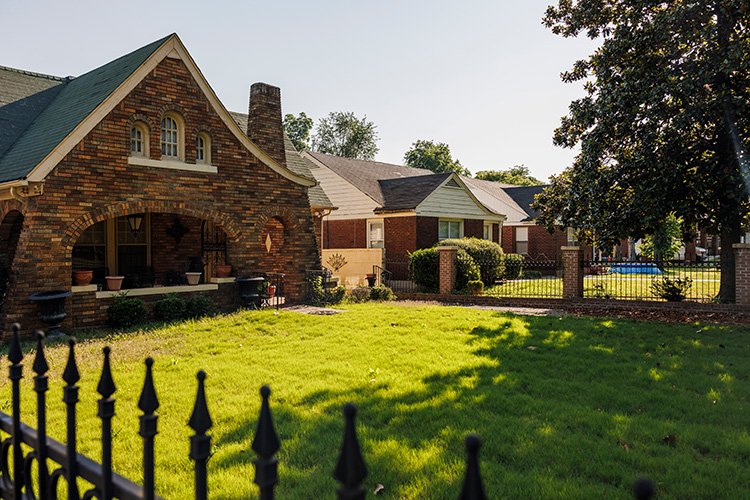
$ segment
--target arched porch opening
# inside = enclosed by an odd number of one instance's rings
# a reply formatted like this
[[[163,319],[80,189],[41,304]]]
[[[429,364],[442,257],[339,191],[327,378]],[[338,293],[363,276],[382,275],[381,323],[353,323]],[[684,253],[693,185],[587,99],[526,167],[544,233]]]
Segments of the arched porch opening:
[[[185,285],[186,281],[185,272],[190,271],[202,271],[201,283],[210,283],[215,265],[226,262],[226,249],[230,239],[222,227],[214,221],[182,213],[144,211],[106,217],[91,218],[89,224],[72,244],[71,255],[72,271],[92,270],[94,277],[91,283],[104,286],[104,276],[124,276],[122,288],[127,289]]]
[[[11,271],[24,221],[24,216],[19,210],[11,210],[5,215],[0,223],[0,307],[4,301],[5,297],[10,281]]]

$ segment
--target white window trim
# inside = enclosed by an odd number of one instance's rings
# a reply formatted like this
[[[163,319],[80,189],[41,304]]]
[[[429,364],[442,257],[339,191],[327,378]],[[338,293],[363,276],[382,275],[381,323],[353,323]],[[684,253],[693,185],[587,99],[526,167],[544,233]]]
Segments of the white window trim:
[[[464,237],[464,219],[440,218],[438,220],[438,241],[442,241],[446,239],[459,239]],[[454,237],[450,236],[450,235],[446,238],[440,238],[440,229],[439,227],[441,222],[459,222],[459,235]],[[449,232],[450,234],[450,229]]]
[[[130,140],[129,156],[143,158],[148,158],[150,154],[150,141],[149,143],[150,136],[149,129],[146,124],[141,121],[135,121],[128,132]],[[133,128],[141,132],[142,138],[141,142],[142,144],[142,152],[134,152],[132,149],[133,144],[132,133]]]
[[[211,156],[211,136],[206,132],[201,131],[196,136],[196,164],[203,165],[211,165],[212,161]],[[198,159],[198,150],[197,143],[198,139],[203,139],[204,145],[203,149],[204,155],[204,159]]]
[[[367,219],[367,248],[385,248],[385,230],[384,219]],[[370,237],[372,224],[380,224],[382,227],[382,239],[383,247],[372,247],[371,244],[372,241]]]
[[[167,156],[162,154],[162,160],[171,161],[184,162],[184,158],[185,142],[184,138],[185,130],[185,126],[183,118],[177,113],[171,111],[164,114],[159,121],[159,149],[161,153],[162,141],[161,139],[163,130],[162,125],[162,121],[167,118],[171,118],[176,123],[177,129],[177,156]]]

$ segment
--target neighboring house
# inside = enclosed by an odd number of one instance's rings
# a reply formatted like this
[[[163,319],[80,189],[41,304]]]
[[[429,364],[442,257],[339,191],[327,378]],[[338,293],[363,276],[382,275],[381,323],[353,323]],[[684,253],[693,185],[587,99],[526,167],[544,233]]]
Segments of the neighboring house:
[[[61,78],[0,67],[0,249],[11,267],[10,279],[1,311],[6,335],[9,323],[20,322],[25,332],[43,326],[38,319],[37,305],[28,300],[32,293],[49,290],[74,290],[67,302],[68,326],[90,326],[102,323],[113,294],[89,287],[71,287],[71,274],[74,269],[94,269],[101,278],[104,273],[126,275],[138,289],[130,293],[151,301],[170,291],[208,294],[221,307],[238,305],[236,284],[213,278],[212,266],[229,262],[234,268],[234,276],[246,276],[257,271],[285,273],[284,293],[288,302],[302,298],[305,270],[320,266],[308,191],[316,181],[295,172],[286,159],[279,89],[263,83],[251,86],[248,127],[242,130],[220,102],[179,39],[174,33],[76,78]],[[191,259],[198,267],[203,259],[204,283],[190,288],[163,286],[175,284]]]
[[[463,178],[454,173],[435,174],[431,171],[378,162],[343,158],[305,150],[301,155],[310,161],[310,169],[337,210],[326,217],[323,224],[323,249],[384,248],[387,259],[404,259],[409,252],[432,246],[443,239],[473,236],[499,242],[505,214],[489,208],[479,200],[466,185]]]
[[[506,212],[508,217],[503,225],[502,244],[505,253],[514,253],[523,254],[535,259],[548,260],[558,260],[561,256],[561,247],[574,243],[572,233],[562,228],[551,234],[535,222],[539,214],[531,208],[535,196],[543,191],[546,185],[530,186],[518,186],[475,179],[467,179],[467,184],[471,186],[475,195],[489,206],[493,207],[491,198],[486,200],[484,196],[488,196],[509,207]]]

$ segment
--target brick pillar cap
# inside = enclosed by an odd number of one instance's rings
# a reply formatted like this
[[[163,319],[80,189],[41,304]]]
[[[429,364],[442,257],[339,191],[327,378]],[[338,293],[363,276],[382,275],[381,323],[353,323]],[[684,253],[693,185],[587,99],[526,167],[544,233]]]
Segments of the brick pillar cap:
[[[577,251],[581,249],[581,247],[579,246],[562,246],[561,249],[563,251]]]
[[[460,247],[454,246],[439,246],[434,248],[441,250],[456,250]]]
[[[736,243],[731,246],[735,249],[750,249],[750,243]]]

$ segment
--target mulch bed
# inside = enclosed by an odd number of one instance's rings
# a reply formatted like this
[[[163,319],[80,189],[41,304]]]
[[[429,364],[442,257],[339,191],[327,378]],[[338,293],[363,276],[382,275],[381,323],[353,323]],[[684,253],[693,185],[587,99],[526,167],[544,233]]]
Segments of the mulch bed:
[[[750,314],[696,311],[664,310],[639,310],[628,308],[609,307],[603,308],[564,307],[566,313],[581,317],[600,317],[652,321],[683,323],[692,323],[696,322],[735,325],[750,325]]]

